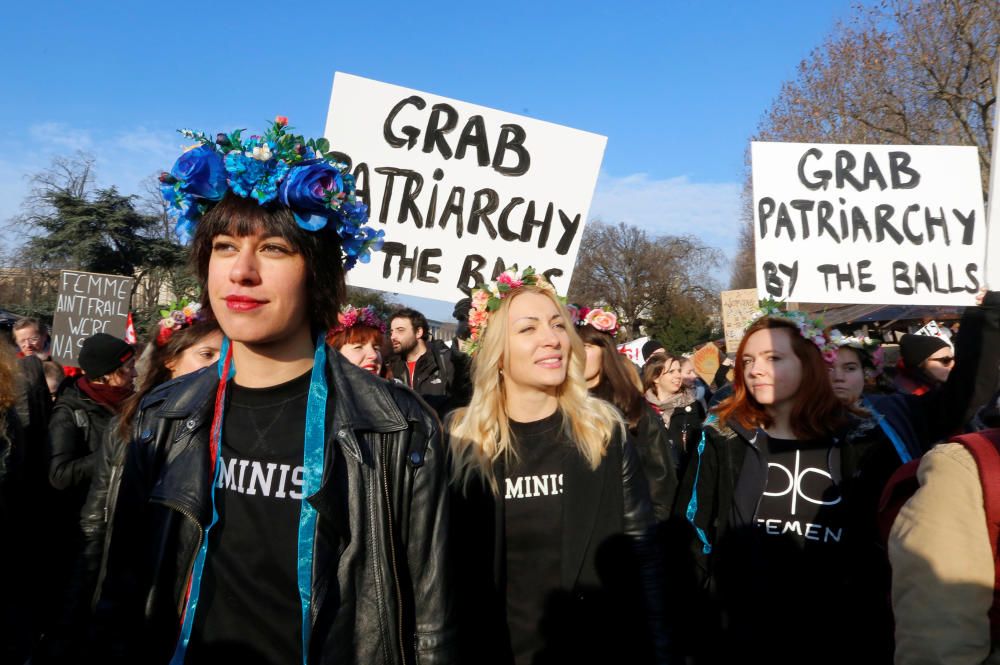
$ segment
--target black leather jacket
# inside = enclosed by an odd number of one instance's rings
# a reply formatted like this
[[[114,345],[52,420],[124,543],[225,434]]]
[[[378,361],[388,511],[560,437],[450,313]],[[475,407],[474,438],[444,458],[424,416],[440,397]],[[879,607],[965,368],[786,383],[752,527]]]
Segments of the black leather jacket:
[[[446,464],[439,421],[409,389],[379,379],[332,353],[328,356],[327,442],[322,487],[306,499],[317,509],[309,663],[445,663],[453,661],[452,592],[446,537],[449,527]],[[144,398],[126,459],[113,517],[108,526],[109,545],[107,567],[96,610],[98,642],[104,662],[167,663],[174,650],[192,564],[211,516],[209,434],[218,379],[214,367],[166,383]]]

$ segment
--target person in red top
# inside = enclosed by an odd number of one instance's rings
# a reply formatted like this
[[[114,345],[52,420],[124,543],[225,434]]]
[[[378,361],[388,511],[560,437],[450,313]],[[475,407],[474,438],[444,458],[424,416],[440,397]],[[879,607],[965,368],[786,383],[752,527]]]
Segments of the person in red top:
[[[18,348],[18,357],[21,358],[34,355],[43,361],[48,360],[50,356],[49,336],[44,325],[36,318],[27,317],[19,320],[13,325],[12,331],[15,343]]]

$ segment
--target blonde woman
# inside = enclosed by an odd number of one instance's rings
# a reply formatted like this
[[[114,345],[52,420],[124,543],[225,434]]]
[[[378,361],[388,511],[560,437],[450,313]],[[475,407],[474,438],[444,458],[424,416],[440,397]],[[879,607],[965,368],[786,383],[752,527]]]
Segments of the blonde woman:
[[[470,316],[473,392],[470,405],[451,414],[447,427],[453,460],[455,543],[462,568],[458,614],[462,619],[463,662],[526,664],[534,662],[645,662],[651,658],[638,592],[634,543],[648,546],[653,519],[646,482],[618,411],[608,403],[590,396],[584,379],[585,351],[565,308],[544,276],[514,269],[500,275],[488,288],[473,290]],[[647,565],[643,569],[643,589],[652,595],[656,577]]]

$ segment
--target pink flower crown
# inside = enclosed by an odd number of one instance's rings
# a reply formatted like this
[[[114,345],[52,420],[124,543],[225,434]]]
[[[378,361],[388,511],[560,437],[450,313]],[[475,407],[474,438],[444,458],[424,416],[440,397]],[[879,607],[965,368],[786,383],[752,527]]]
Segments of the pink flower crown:
[[[160,310],[161,319],[158,323],[159,330],[155,342],[157,346],[162,347],[168,342],[174,332],[185,328],[202,319],[201,305],[196,302],[190,302],[185,300],[169,305],[167,309]]]
[[[471,356],[478,352],[480,340],[485,332],[492,314],[500,307],[502,300],[523,286],[534,286],[550,292],[558,298],[554,286],[541,274],[536,273],[532,266],[520,271],[516,265],[499,275],[495,281],[471,290],[471,302],[468,320],[470,335],[468,339],[462,342],[462,350]]]
[[[341,332],[358,325],[362,325],[379,330],[383,334],[385,334],[387,327],[385,322],[371,305],[361,308],[357,308],[352,305],[347,305],[342,307],[338,315],[338,323],[330,332],[331,334]]]
[[[594,308],[582,307],[574,305],[568,305],[567,307],[573,317],[573,321],[576,326],[583,326],[588,325],[599,331],[608,333],[613,337],[617,334],[619,327],[617,316],[614,312],[609,311],[599,308]]]
[[[765,317],[785,320],[795,324],[800,336],[814,344],[820,351],[824,361],[831,366],[836,360],[839,346],[824,334],[824,325],[821,319],[810,319],[804,311],[786,311],[782,310],[778,301],[769,298],[759,302],[759,307],[747,327],[761,318]]]

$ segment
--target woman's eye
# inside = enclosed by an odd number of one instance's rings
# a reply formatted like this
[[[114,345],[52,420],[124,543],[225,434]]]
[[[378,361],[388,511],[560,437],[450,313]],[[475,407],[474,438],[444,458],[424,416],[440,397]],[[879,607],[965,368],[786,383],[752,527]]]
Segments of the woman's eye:
[[[217,252],[235,250],[235,247],[232,243],[223,241],[218,241],[213,243],[212,247],[212,251]]]
[[[262,246],[262,251],[269,253],[276,254],[290,254],[291,252],[288,248],[281,245],[271,244]]]

